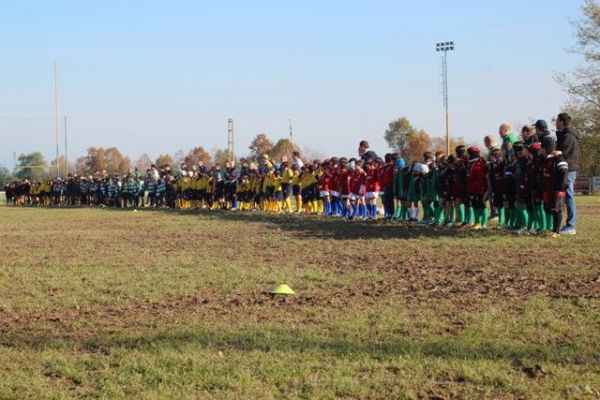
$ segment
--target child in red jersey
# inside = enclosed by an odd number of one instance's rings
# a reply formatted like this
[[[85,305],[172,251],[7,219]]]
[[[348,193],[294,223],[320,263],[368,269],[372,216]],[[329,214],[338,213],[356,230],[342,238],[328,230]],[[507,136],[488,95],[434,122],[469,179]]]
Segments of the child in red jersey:
[[[378,199],[380,190],[379,171],[375,164],[374,160],[368,160],[365,165],[366,179],[365,177],[366,197],[366,205],[368,218],[371,219],[376,220],[378,215],[377,199]]]
[[[366,203],[365,197],[366,195],[366,188],[365,184],[366,178],[366,173],[363,168],[363,160],[356,160],[354,167],[354,171],[351,178],[351,185],[352,197],[354,204],[354,212],[353,217],[355,218],[359,217],[363,219],[367,218]]]
[[[319,182],[320,189],[319,196],[323,201],[324,211],[324,215],[329,216],[332,214],[331,204],[330,189],[331,180],[332,178],[329,161],[328,159],[323,161],[321,166],[322,172]]]
[[[339,192],[342,203],[342,215],[350,220],[353,214],[353,209],[351,203],[351,173],[348,166],[348,160],[342,156],[339,161],[339,165],[337,173],[337,179]]]
[[[470,205],[473,209],[474,215],[474,223],[471,229],[476,230],[484,229],[487,226],[488,210],[486,205],[487,195],[489,191],[487,168],[487,162],[480,154],[480,149],[476,146],[472,146],[468,148],[468,156],[469,156],[467,172],[467,190],[469,197],[469,201]]]

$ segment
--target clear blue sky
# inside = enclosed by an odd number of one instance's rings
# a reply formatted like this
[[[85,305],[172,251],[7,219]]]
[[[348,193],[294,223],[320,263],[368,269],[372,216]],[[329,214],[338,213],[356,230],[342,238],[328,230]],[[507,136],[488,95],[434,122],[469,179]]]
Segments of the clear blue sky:
[[[0,115],[27,117],[53,117],[53,59],[59,62],[61,113],[68,116],[70,157],[82,155],[88,146],[116,146],[134,160],[144,151],[154,156],[200,145],[210,150],[227,145],[227,118],[235,118],[237,154],[245,154],[251,138],[261,131],[276,139],[287,135],[289,117],[293,120],[296,143],[319,150],[326,155],[355,155],[358,141],[366,137],[380,154],[388,151],[382,136],[390,120],[406,115],[414,125],[436,136],[444,134],[440,54],[435,52],[436,41],[455,40],[456,50],[449,55],[449,83],[452,133],[479,142],[484,134],[496,133],[500,122],[523,123],[535,118],[552,119],[567,98],[553,78],[556,73],[570,71],[580,60],[565,51],[574,43],[573,29],[569,21],[579,17],[581,1],[568,0],[440,1],[192,1],[4,1],[0,2]],[[54,120],[29,121],[0,119],[0,164],[12,165],[12,154],[40,150],[51,160],[54,153]]]

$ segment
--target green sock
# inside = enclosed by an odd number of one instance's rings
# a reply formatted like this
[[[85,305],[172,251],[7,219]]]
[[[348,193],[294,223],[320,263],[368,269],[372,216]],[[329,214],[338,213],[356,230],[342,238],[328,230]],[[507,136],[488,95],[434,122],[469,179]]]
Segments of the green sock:
[[[468,218],[467,222],[470,224],[476,223],[475,222],[475,215],[474,208],[472,207],[468,207],[467,210],[468,214]]]
[[[535,214],[529,218],[527,224],[527,229],[529,230],[533,229],[535,221]]]
[[[395,214],[394,218],[397,219],[401,216],[403,207],[402,206],[401,204],[397,209]]]
[[[485,228],[487,226],[487,222],[489,217],[489,210],[486,208],[485,208],[481,210],[480,217],[480,222],[481,226]]]
[[[520,229],[525,228],[527,228],[529,219],[528,211],[527,211],[526,207],[522,205],[518,207],[517,227]]]
[[[497,211],[498,215],[498,225],[503,226],[505,223],[505,208],[503,207],[499,207]]]
[[[475,209],[471,208],[473,211],[473,219],[474,223],[480,224],[482,211],[481,209]]]
[[[460,223],[464,223],[465,221],[465,207],[462,203],[458,208],[458,218],[457,222]]]
[[[438,224],[442,224],[444,221],[444,217],[445,211],[444,209],[445,207],[441,205],[438,205],[436,212],[436,220]]]
[[[546,212],[544,209],[545,221],[546,221],[545,225],[545,229],[548,231],[553,231],[554,224],[553,217],[552,213]]]
[[[514,207],[510,207],[507,209],[508,219],[507,224],[510,229],[514,229],[516,226],[516,211]]]

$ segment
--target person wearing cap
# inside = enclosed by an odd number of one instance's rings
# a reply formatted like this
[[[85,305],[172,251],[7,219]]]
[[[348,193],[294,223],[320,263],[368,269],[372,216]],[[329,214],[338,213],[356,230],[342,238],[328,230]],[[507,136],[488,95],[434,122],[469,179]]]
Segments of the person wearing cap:
[[[543,196],[544,208],[547,214],[552,215],[552,228],[554,238],[559,235],[562,218],[562,212],[568,186],[568,180],[569,166],[563,155],[555,152],[556,148],[556,143],[551,136],[546,136],[542,144],[543,152],[546,156],[543,169]]]
[[[580,136],[573,131],[572,126],[572,118],[566,113],[560,113],[556,119],[556,132],[557,138],[555,155],[562,155],[567,163],[568,168],[566,196],[567,218],[565,226],[560,231],[560,233],[573,235],[576,234],[576,205],[574,193],[574,183],[576,179],[580,156]]]
[[[480,230],[486,228],[488,217],[486,203],[488,192],[488,185],[487,164],[485,160],[480,154],[480,148],[477,146],[472,146],[467,149],[469,158],[467,172],[467,189],[469,197],[469,205],[473,210],[475,223],[471,226],[473,230]]]
[[[502,140],[501,149],[505,152],[505,156],[510,160],[514,157],[513,144],[518,140],[517,135],[513,133],[510,124],[506,123],[502,123],[499,128],[499,134]]]
[[[544,120],[537,120],[534,125],[535,130],[535,134],[541,143],[546,136],[550,136],[550,133],[548,129],[548,125],[546,121]]]

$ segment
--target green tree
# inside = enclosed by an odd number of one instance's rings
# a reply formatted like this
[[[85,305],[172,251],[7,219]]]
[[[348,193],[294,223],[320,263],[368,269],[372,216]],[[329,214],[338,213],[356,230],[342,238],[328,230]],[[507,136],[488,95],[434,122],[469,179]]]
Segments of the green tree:
[[[422,161],[423,157],[423,153],[431,149],[432,145],[432,140],[430,136],[424,130],[420,130],[413,133],[409,136],[403,152],[403,157],[408,161]]]
[[[258,162],[264,154],[270,154],[270,153],[274,146],[273,142],[271,141],[265,133],[261,133],[256,135],[249,146],[250,152],[249,159],[253,161]]]
[[[3,190],[4,186],[9,182],[12,180],[12,176],[10,172],[7,167],[1,166],[0,167],[0,190]]]
[[[595,0],[587,0],[582,7],[582,18],[574,22],[576,44],[570,51],[583,56],[584,64],[579,66],[569,75],[561,75],[557,78],[571,97],[563,109],[573,117],[573,122],[576,130],[582,137],[580,145],[581,151],[580,175],[595,175],[600,174],[600,167],[599,163],[600,157],[600,3]]]
[[[33,152],[26,154],[20,154],[18,158],[18,163],[16,169],[15,176],[19,179],[24,179],[26,178],[36,180],[41,180],[45,178],[47,172],[48,164],[41,152]]]
[[[205,166],[210,165],[212,158],[210,154],[201,146],[194,147],[185,157],[182,162],[190,169],[193,165],[197,165],[201,161]]]
[[[283,139],[278,140],[272,148],[269,153],[271,159],[279,161],[285,156],[288,160],[292,160],[292,153],[299,150],[290,140],[286,138],[281,138]]]
[[[387,128],[384,134],[384,138],[390,148],[397,152],[405,152],[410,136],[416,133],[417,131],[406,117],[402,117],[389,123]]]
[[[158,168],[162,168],[169,167],[172,169],[176,168],[175,167],[175,161],[173,157],[169,154],[162,154],[157,157],[155,164]]]
[[[225,149],[216,149],[214,153],[213,159],[215,164],[220,163],[218,164],[223,164],[227,161],[229,160],[229,154],[227,150]]]

